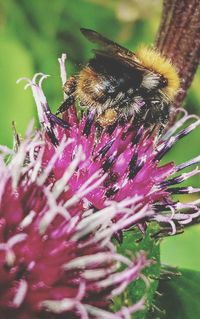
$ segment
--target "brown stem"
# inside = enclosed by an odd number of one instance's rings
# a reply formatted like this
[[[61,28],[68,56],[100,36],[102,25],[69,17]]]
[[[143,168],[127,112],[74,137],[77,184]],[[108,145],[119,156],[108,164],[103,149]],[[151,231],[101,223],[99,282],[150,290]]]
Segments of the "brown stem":
[[[181,87],[180,91],[177,95],[175,102],[175,106],[179,107],[183,101],[187,93],[187,91],[190,86],[198,66],[200,59],[200,0],[164,0],[163,6],[163,10],[160,27],[157,34],[156,45],[161,52],[167,57],[171,59],[173,63],[176,67],[179,73],[181,81]]]

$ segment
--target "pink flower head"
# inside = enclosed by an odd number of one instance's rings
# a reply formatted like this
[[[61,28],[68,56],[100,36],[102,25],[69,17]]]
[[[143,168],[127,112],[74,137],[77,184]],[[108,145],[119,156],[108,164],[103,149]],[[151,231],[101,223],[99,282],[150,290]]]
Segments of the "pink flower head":
[[[129,283],[139,277],[142,269],[149,264],[142,251],[133,261],[117,253],[110,240],[114,232],[121,229],[120,223],[111,221],[123,215],[124,223],[129,225],[129,219],[133,218],[132,211],[129,207],[135,204],[136,198],[118,202],[109,202],[103,209],[96,212],[88,208],[84,200],[80,200],[80,194],[75,188],[70,190],[69,196],[70,181],[74,174],[75,167],[83,161],[83,157],[78,150],[66,167],[61,177],[51,184],[46,183],[50,168],[53,162],[57,163],[65,150],[71,145],[72,141],[62,141],[54,151],[47,167],[41,166],[47,148],[45,140],[38,134],[31,139],[27,137],[21,144],[16,154],[5,147],[1,147],[0,184],[0,309],[1,319],[34,319],[49,318],[53,319],[70,318],[80,318],[84,319],[97,318],[103,318],[116,319],[125,318],[133,312],[143,308],[144,299],[129,308],[125,308],[115,313],[109,312],[108,307],[113,297],[121,293]],[[92,180],[88,183],[82,184],[82,192],[96,185]],[[145,208],[134,216],[144,216],[151,213]],[[4,162],[7,156],[11,157],[7,166]],[[119,267],[123,264],[123,270],[119,271]]]
[[[37,106],[40,121],[45,132],[45,147],[41,162],[42,167],[47,168],[48,174],[46,178],[46,183],[54,183],[61,178],[67,182],[69,186],[61,197],[66,203],[72,195],[76,193],[77,198],[84,199],[84,206],[96,210],[103,209],[108,201],[120,202],[129,198],[135,198],[135,204],[131,206],[133,218],[129,224],[125,223],[123,229],[139,223],[144,226],[147,221],[156,220],[163,226],[163,233],[175,234],[178,228],[198,217],[200,213],[198,206],[199,201],[184,203],[173,201],[172,194],[179,194],[199,192],[199,188],[176,186],[190,177],[199,173],[199,169],[197,168],[188,173],[176,174],[187,167],[197,164],[200,160],[200,155],[185,163],[177,165],[171,162],[160,166],[159,161],[173,146],[178,140],[186,136],[200,124],[200,119],[196,116],[187,114],[183,109],[178,111],[185,114],[174,126],[161,136],[157,136],[149,129],[133,126],[131,120],[124,124],[117,123],[103,130],[98,138],[97,131],[93,110],[79,120],[74,105],[66,111],[61,119],[51,113],[45,96],[41,88],[42,80],[47,77],[43,73],[38,85],[36,82],[37,74],[26,86],[31,86]],[[75,163],[71,168],[70,180],[64,173],[75,155],[80,156],[80,161]],[[147,206],[153,213],[136,218],[138,212]],[[62,147],[64,141],[68,141],[67,145],[61,150],[59,158],[55,158],[56,149]],[[195,120],[188,127],[180,129],[190,119]],[[123,215],[118,214],[117,219],[121,219],[121,225],[123,225]],[[64,60],[61,60],[62,76],[64,67]],[[170,223],[171,230],[167,228]]]

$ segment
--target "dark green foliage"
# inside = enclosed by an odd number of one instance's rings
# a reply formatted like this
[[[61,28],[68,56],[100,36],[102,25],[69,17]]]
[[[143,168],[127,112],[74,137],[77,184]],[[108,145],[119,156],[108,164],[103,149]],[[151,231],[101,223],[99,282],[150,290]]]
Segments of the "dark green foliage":
[[[123,305],[130,305],[140,300],[144,295],[146,300],[146,310],[138,313],[133,317],[139,319],[144,317],[145,313],[151,306],[154,296],[156,290],[158,285],[158,281],[160,274],[160,249],[159,245],[151,236],[154,231],[152,226],[147,231],[145,236],[137,229],[125,232],[124,235],[123,243],[118,246],[118,252],[126,255],[130,257],[135,255],[141,250],[145,252],[148,259],[152,261],[151,265],[146,268],[143,273],[149,283],[146,285],[143,279],[139,279],[134,282],[130,284],[126,292],[120,298],[116,298],[114,308],[119,308]]]
[[[156,298],[155,303],[156,307],[153,313],[149,314],[148,319],[199,319],[200,317],[200,272],[196,271],[188,270],[183,270],[177,271],[169,268],[170,272],[174,272],[174,275],[170,275],[170,279],[166,278],[160,281],[159,285],[158,290],[161,295]],[[160,312],[158,311],[158,307],[162,311]]]

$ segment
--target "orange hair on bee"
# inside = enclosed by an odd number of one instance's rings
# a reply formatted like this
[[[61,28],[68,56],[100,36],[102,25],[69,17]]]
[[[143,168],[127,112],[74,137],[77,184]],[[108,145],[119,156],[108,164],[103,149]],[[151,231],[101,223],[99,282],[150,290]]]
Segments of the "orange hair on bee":
[[[162,91],[171,99],[173,99],[179,88],[180,84],[180,80],[177,72],[175,68],[172,64],[170,60],[161,55],[158,50],[149,48],[142,46],[135,52],[136,56],[139,60],[144,66],[152,71],[157,73],[161,75],[167,80],[167,84],[166,87],[162,88]]]

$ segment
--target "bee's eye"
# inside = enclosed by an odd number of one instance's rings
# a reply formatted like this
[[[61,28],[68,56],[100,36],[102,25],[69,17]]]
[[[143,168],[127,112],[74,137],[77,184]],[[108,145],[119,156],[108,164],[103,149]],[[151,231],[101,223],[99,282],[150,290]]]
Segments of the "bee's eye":
[[[160,88],[163,88],[167,86],[168,84],[168,80],[163,76],[161,76],[160,81]]]

